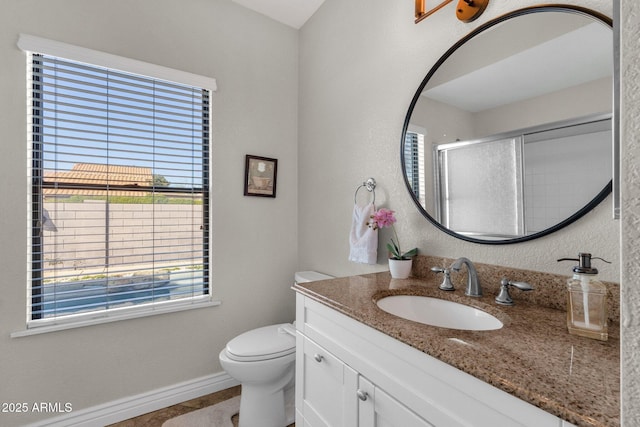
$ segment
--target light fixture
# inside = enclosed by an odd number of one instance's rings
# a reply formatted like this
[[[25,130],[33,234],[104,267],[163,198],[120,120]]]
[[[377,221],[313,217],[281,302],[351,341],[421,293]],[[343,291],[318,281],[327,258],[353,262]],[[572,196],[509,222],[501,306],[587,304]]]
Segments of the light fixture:
[[[478,18],[483,13],[487,6],[489,0],[458,0],[458,4],[456,8],[456,15],[458,19],[464,22],[471,22]],[[453,1],[454,0],[445,0],[436,6],[426,11],[426,0],[415,0],[415,23],[417,23],[439,10]]]

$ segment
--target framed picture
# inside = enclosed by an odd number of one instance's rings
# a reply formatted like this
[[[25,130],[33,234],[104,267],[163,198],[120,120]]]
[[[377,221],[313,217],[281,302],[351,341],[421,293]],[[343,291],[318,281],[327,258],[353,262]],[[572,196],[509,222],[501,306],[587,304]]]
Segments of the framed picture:
[[[246,155],[244,192],[244,196],[276,197],[277,160],[277,159],[263,157],[251,155]]]

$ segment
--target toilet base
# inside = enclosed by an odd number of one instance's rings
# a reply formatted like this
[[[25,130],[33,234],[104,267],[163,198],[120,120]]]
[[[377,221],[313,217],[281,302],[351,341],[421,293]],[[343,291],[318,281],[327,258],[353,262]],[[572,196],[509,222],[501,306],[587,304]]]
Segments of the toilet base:
[[[238,427],[286,427],[295,422],[295,389],[293,385],[287,387],[274,392],[272,388],[266,389],[258,385],[246,384],[242,384],[239,421]]]
[[[294,422],[294,415],[295,353],[295,338],[289,331],[291,324],[276,324],[248,331],[231,340],[219,354],[220,364],[227,374],[239,382],[241,386],[239,421],[239,427],[285,427]],[[291,410],[285,412],[285,406],[290,406]]]

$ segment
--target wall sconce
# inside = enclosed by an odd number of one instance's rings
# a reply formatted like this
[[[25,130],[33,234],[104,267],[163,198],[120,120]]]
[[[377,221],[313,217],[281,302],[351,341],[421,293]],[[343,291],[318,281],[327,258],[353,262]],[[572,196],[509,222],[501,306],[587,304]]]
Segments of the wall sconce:
[[[488,4],[489,0],[458,0],[458,4],[456,8],[456,15],[458,19],[466,23],[471,22],[478,18],[485,10]],[[426,0],[415,0],[415,22],[416,24],[432,14],[436,12],[453,1],[454,0],[445,0],[441,3],[427,11],[426,10]]]

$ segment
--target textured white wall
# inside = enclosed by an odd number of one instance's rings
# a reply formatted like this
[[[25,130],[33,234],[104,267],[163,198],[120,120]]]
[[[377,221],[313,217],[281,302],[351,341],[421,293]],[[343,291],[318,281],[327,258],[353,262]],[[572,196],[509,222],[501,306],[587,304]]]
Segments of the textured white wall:
[[[622,416],[623,426],[640,426],[640,363],[638,359],[640,352],[640,194],[640,14],[640,3],[635,0],[621,0],[620,18],[621,34],[621,192],[622,201],[621,224],[622,228],[621,237],[621,286],[622,384]]]
[[[77,410],[219,372],[218,354],[230,338],[245,330],[271,323],[290,321],[294,316],[294,295],[290,288],[297,261],[297,118],[298,32],[226,0],[56,0],[0,0],[0,228],[0,390],[0,402],[69,402]],[[20,32],[26,33],[216,78],[219,88],[213,99],[212,287],[215,297],[223,301],[219,306],[34,336],[10,339],[9,334],[25,328],[27,221],[25,55],[15,46]],[[243,196],[245,153],[278,158],[277,199]],[[0,414],[0,426],[22,425],[57,414]]]

